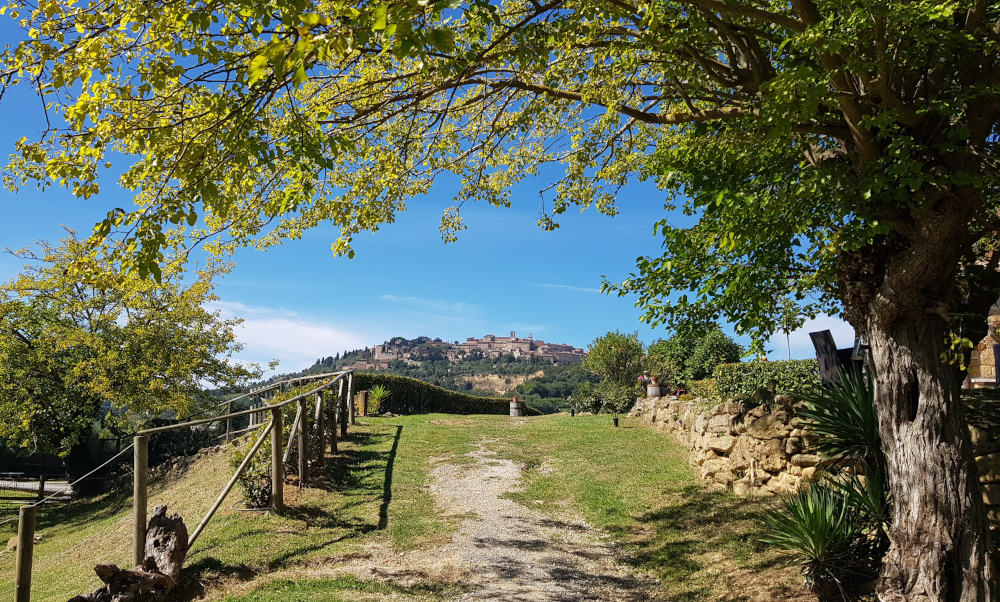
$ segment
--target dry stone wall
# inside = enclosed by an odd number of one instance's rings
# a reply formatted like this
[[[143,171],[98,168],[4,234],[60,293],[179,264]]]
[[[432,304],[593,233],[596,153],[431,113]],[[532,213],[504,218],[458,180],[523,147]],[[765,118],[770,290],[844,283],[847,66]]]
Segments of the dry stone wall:
[[[714,483],[718,489],[731,489],[734,494],[767,496],[794,492],[804,484],[815,480],[823,461],[811,448],[814,438],[802,428],[804,422],[795,414],[799,402],[791,396],[779,395],[774,398],[772,411],[761,405],[747,411],[740,402],[731,401],[706,408],[706,400],[680,401],[673,398],[649,398],[638,401],[631,413],[658,428],[671,432],[676,439],[690,447],[689,461],[696,467],[702,479]],[[982,494],[991,522],[1000,526],[1000,447],[998,440],[1000,425],[980,421],[980,425],[969,425]],[[981,409],[969,408],[974,416],[982,413]]]
[[[775,397],[772,411],[761,405],[746,412],[741,404],[732,400],[704,410],[704,401],[680,401],[670,398],[648,398],[638,403],[632,413],[657,427],[672,432],[677,439],[690,447],[689,459],[699,472],[702,479],[716,483],[719,489],[731,489],[737,495],[755,494],[762,496],[793,492],[805,481],[814,480],[820,460],[819,456],[810,452],[810,437],[802,428],[802,420],[794,415],[796,399],[785,395]]]

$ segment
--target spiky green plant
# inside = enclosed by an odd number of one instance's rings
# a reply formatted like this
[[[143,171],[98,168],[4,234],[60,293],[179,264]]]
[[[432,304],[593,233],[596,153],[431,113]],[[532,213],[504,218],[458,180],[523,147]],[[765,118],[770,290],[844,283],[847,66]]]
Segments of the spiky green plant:
[[[369,401],[375,409],[376,412],[380,412],[382,403],[389,398],[391,392],[384,385],[378,384],[372,387],[369,391]]]
[[[841,599],[849,586],[868,576],[867,539],[856,509],[852,506],[844,492],[827,484],[817,484],[807,489],[796,492],[785,499],[783,508],[769,511],[763,519],[772,534],[761,540],[788,552],[788,563],[801,566],[808,587],[821,601]]]
[[[833,461],[835,465],[850,466],[859,462],[873,470],[884,471],[885,462],[871,378],[857,372],[841,374],[840,382],[825,388],[818,388],[802,397],[807,402],[799,413],[807,422],[807,428],[818,437],[813,447],[827,459]]]

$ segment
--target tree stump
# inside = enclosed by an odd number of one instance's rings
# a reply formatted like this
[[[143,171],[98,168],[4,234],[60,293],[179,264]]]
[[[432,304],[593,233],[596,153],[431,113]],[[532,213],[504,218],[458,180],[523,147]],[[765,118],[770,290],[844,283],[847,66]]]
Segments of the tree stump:
[[[169,595],[177,584],[186,554],[189,548],[187,527],[178,513],[167,517],[167,506],[161,505],[155,508],[148,524],[144,551],[145,557],[142,567],[134,570],[123,569],[112,563],[97,564],[95,572],[105,585],[89,594],[74,597],[68,602],[160,602]]]

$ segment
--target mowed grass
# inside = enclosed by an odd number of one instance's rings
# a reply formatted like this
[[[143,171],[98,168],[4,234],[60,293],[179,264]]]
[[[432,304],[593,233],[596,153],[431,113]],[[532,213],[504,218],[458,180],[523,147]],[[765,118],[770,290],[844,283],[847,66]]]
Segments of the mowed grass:
[[[688,466],[685,450],[667,435],[626,419],[616,430],[607,416],[508,417],[432,415],[361,419],[337,455],[330,457],[305,490],[286,484],[287,513],[283,516],[240,512],[229,507],[239,500],[230,498],[188,555],[186,575],[205,584],[206,592],[191,588],[186,595],[241,602],[309,600],[443,599],[453,595],[446,584],[428,583],[406,588],[347,576],[336,579],[271,579],[267,575],[287,569],[333,563],[372,544],[406,552],[448,539],[460,523],[437,515],[428,487],[434,462],[470,462],[465,454],[483,445],[525,466],[524,490],[510,494],[517,502],[555,517],[575,515],[608,532],[627,551],[627,563],[663,578],[665,600],[756,599],[748,581],[755,578],[775,592],[790,586],[796,575],[776,568],[774,554],[757,544],[763,503],[706,491]],[[123,492],[39,512],[39,529],[46,537],[36,550],[33,600],[63,600],[101,585],[91,571],[96,562],[129,563],[131,496]],[[230,475],[228,453],[204,456],[180,475],[154,482],[149,509],[161,502],[182,513],[192,532]],[[13,585],[13,553],[0,554],[0,593]],[[251,592],[227,597],[226,590],[247,591]]]

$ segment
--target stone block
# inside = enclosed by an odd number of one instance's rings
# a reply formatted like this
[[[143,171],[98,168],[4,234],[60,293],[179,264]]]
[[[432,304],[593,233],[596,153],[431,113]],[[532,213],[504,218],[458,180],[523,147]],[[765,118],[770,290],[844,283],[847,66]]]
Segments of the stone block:
[[[747,414],[752,417],[757,418],[761,418],[769,414],[767,407],[763,405],[760,405],[750,410]]]
[[[707,425],[707,420],[704,414],[699,414],[695,419],[693,428],[693,432],[700,434],[705,432]]]
[[[982,493],[984,504],[994,506],[1000,506],[1000,484],[987,484],[985,485],[981,485],[980,489]]]
[[[700,474],[702,479],[707,479],[714,476],[715,474],[723,472],[731,472],[729,464],[725,459],[719,458],[716,458],[707,460],[701,464]]]
[[[728,486],[735,481],[735,477],[732,472],[727,470],[723,470],[714,474],[713,477],[716,482]]]
[[[773,406],[777,408],[781,408],[787,411],[790,411],[796,402],[795,398],[790,395],[776,395],[774,398]]]
[[[820,457],[815,454],[796,454],[790,457],[790,463],[793,465],[803,467],[813,467],[820,463]]]
[[[707,429],[708,433],[719,433],[727,435],[732,434],[732,421],[730,415],[722,414],[711,417],[708,422]]]
[[[816,481],[817,469],[816,467],[802,467],[801,469],[802,473],[801,476],[803,480]]]
[[[785,440],[785,450],[786,454],[790,455],[794,455],[799,453],[803,450],[802,442],[801,438],[795,437],[790,437]]]
[[[798,466],[792,465],[788,467],[788,472],[793,475],[801,477],[803,473],[803,468]]]
[[[789,434],[790,438],[791,437],[801,438],[805,436],[807,432],[803,429],[798,428],[794,428]]]
[[[730,453],[735,445],[737,439],[729,435],[725,435],[720,437],[708,437],[705,442],[709,448],[719,453]]]
[[[745,497],[751,493],[753,489],[752,485],[747,478],[745,478],[732,482],[732,491],[734,495],[741,497]]]
[[[976,464],[980,482],[983,483],[996,483],[1000,482],[1000,452],[988,455],[976,457]]]
[[[781,439],[788,436],[791,430],[787,423],[781,419],[780,412],[779,415],[770,415],[759,419],[747,425],[747,435],[759,439]]]
[[[749,437],[740,437],[736,442],[729,458],[733,470],[748,470],[753,459],[757,471],[769,471],[776,472],[782,470],[785,465],[785,455],[781,439],[760,440]]]

